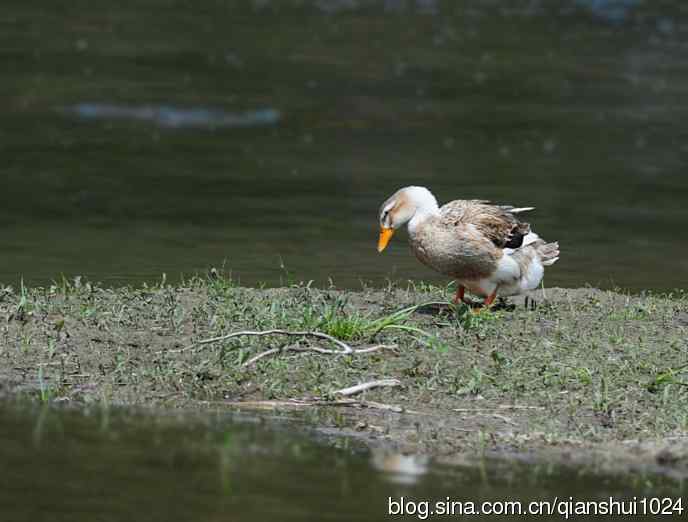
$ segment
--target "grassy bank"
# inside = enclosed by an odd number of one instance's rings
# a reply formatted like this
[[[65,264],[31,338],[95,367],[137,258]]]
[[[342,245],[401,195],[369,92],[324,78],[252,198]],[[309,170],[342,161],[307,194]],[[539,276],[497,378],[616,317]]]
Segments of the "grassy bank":
[[[106,289],[76,280],[44,288],[0,288],[0,392],[5,395],[29,394],[39,400],[178,408],[250,406],[305,410],[315,424],[406,451],[424,452],[450,459],[491,451],[556,453],[560,456],[602,455],[686,470],[688,418],[688,295],[681,293],[665,296],[633,296],[591,289],[534,291],[537,307],[525,306],[524,298],[511,299],[511,306],[491,313],[471,314],[466,307],[444,307],[453,289],[420,286],[356,292],[312,289],[306,286],[265,290],[235,287],[229,278],[196,278],[178,286]],[[204,343],[200,341],[243,330],[262,331],[271,329],[318,332],[335,337],[354,349],[376,346],[376,350],[343,354],[316,352],[312,348],[343,351],[342,345],[326,338],[281,335],[241,336]],[[374,388],[345,398],[335,392],[351,385],[393,378],[399,385]],[[308,399],[298,404],[284,403],[290,399]],[[339,401],[339,405],[323,406],[326,401]]]

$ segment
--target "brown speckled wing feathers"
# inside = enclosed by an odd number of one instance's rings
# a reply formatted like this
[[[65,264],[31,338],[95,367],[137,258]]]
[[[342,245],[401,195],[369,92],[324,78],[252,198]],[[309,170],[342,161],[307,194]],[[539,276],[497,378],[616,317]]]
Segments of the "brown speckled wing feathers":
[[[496,246],[500,248],[517,248],[521,246],[524,237],[530,230],[529,224],[520,222],[511,211],[523,211],[527,209],[516,209],[510,206],[499,206],[491,205],[482,200],[457,200],[445,204],[441,209],[441,223],[447,226],[453,226],[464,230],[471,224],[478,233],[491,241]]]

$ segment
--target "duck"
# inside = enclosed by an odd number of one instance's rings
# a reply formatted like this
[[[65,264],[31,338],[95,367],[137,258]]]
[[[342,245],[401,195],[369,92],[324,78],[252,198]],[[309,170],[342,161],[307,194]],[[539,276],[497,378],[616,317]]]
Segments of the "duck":
[[[380,230],[377,249],[380,253],[384,251],[396,230],[406,224],[411,250],[419,261],[430,268],[455,280],[458,284],[453,303],[472,303],[464,297],[466,291],[483,298],[483,308],[491,308],[497,296],[504,297],[518,295],[538,287],[544,276],[544,268],[555,264],[560,255],[558,242],[547,242],[531,230],[530,224],[519,220],[521,214],[534,210],[534,207],[516,207],[509,205],[495,205],[485,200],[455,200],[439,206],[436,198],[428,188],[420,186],[408,186],[398,190],[381,205],[379,212]]]

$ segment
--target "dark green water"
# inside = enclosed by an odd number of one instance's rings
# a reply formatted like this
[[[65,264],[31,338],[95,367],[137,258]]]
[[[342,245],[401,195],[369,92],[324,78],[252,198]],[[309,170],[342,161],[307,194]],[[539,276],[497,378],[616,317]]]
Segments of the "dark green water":
[[[32,521],[79,522],[137,520],[171,522],[197,520],[281,520],[386,520],[390,498],[420,501],[470,501],[480,504],[486,501],[551,501],[555,498],[594,501],[612,496],[619,500],[647,496],[667,496],[677,499],[684,493],[680,484],[659,476],[605,477],[552,466],[487,461],[481,466],[450,466],[367,452],[348,440],[316,438],[276,417],[259,419],[215,413],[196,416],[155,416],[94,409],[88,413],[13,404],[0,404],[0,511],[4,522]],[[410,515],[400,519],[417,520],[424,518]],[[543,521],[562,518],[542,516]]]
[[[296,278],[357,288],[362,280],[382,285],[386,279],[434,278],[411,257],[402,239],[381,257],[375,252],[376,214],[380,202],[398,187],[411,183],[429,186],[441,200],[476,197],[539,208],[531,219],[539,233],[562,244],[562,261],[547,274],[547,285],[615,285],[632,289],[669,289],[684,285],[688,277],[688,244],[685,240],[688,148],[686,93],[688,86],[688,6],[682,1],[595,0],[447,1],[423,0],[216,1],[148,0],[114,2],[102,0],[5,0],[0,15],[0,223],[0,281],[40,283],[78,274],[113,284],[157,280],[164,271],[171,279],[224,264],[244,284],[278,284],[286,279],[280,263]]]

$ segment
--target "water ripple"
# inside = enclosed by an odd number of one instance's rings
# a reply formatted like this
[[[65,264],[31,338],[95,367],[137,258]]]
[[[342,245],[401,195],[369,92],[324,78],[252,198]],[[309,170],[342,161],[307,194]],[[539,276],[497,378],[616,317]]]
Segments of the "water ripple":
[[[101,103],[80,103],[57,108],[60,113],[72,115],[85,120],[110,120],[114,119],[148,121],[165,128],[234,128],[268,126],[277,124],[280,120],[281,114],[277,109],[267,108],[237,113],[231,113],[219,109],[203,108],[185,108],[163,105],[145,105],[137,106]]]

